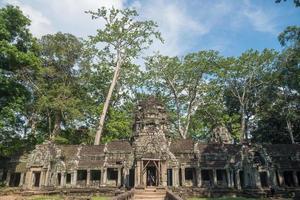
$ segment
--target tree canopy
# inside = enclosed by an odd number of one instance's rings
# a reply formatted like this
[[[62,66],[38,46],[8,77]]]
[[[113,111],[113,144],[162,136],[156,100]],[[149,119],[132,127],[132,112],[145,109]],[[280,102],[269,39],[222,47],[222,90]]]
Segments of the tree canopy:
[[[100,8],[96,12],[88,11],[93,19],[102,20],[105,25],[98,29],[97,34],[85,40],[68,33],[59,33],[45,35],[37,40],[29,31],[30,21],[18,7],[8,5],[0,9],[0,156],[9,156],[18,151],[27,150],[47,140],[62,144],[97,144],[117,139],[131,140],[135,106],[138,101],[153,94],[162,101],[166,106],[171,123],[169,137],[190,138],[197,140],[207,140],[218,126],[227,129],[236,142],[281,143],[296,143],[300,141],[300,26],[289,26],[277,37],[283,48],[280,52],[270,49],[259,51],[250,49],[236,57],[226,57],[213,50],[201,50],[174,57],[157,53],[146,56],[141,53],[156,40],[162,41],[157,24],[151,20],[141,21],[134,9],[113,9]],[[139,66],[135,60],[144,56],[145,66]]]

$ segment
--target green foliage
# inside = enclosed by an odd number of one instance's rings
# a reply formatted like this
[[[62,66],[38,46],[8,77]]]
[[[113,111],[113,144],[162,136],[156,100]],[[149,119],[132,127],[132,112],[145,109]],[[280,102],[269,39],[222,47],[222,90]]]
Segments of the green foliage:
[[[296,7],[299,7],[300,5],[300,0],[293,0]],[[275,0],[276,3],[280,3],[280,2],[284,1],[284,2],[288,0]]]
[[[221,197],[217,198],[190,198],[187,200],[255,200],[254,198],[238,197]]]
[[[32,79],[34,79],[40,65],[40,61],[37,56],[38,52],[38,47],[36,41],[29,32],[28,27],[30,24],[30,20],[24,16],[21,10],[17,7],[11,6],[10,5],[0,9],[0,98],[0,155],[6,156],[18,150],[24,149],[27,145],[30,146],[31,142],[27,136],[27,132],[25,122],[26,109],[30,103],[32,96]]]
[[[190,134],[196,131],[196,129],[202,129],[205,127],[196,127],[195,123],[192,125],[194,129],[190,132],[191,119],[197,110],[206,107],[209,97],[214,92],[213,87],[216,86],[215,80],[216,78],[216,69],[220,66],[222,59],[216,51],[200,51],[196,53],[189,53],[181,60],[177,57],[172,57],[157,55],[147,58],[146,67],[146,75],[147,83],[146,83],[148,90],[156,95],[160,95],[163,96],[171,112],[170,115],[175,128],[174,132],[185,138]]]
[[[248,139],[248,135],[252,128],[250,123],[251,119],[256,113],[256,105],[261,101],[262,92],[264,87],[269,84],[268,75],[273,70],[276,57],[277,53],[272,50],[265,49],[261,52],[250,50],[243,53],[240,57],[236,58],[228,58],[225,66],[222,73],[220,73],[220,79],[223,85],[224,89],[228,92],[226,97],[227,103],[227,107],[233,106],[232,108],[237,111],[240,116],[240,140]]]
[[[75,67],[80,67],[79,63],[81,55],[83,43],[77,38],[70,34],[64,34],[59,32],[53,35],[44,35],[39,42],[41,46],[41,56],[43,63],[43,67],[41,70],[36,84],[38,88],[37,93],[36,106],[35,110],[43,115],[47,118],[49,134],[54,137],[60,133],[62,124],[67,128],[72,125],[72,123],[75,119],[80,120],[85,109],[84,107],[85,103],[85,91],[81,88],[80,81],[79,70]]]
[[[271,82],[264,90],[261,96],[263,101],[259,104],[260,108],[258,115],[257,129],[253,132],[254,140],[260,142],[264,142],[268,141],[272,143],[289,143],[295,141],[300,141],[300,137],[299,133],[300,127],[300,114],[299,110],[300,100],[300,70],[299,66],[300,60],[300,28],[295,26],[287,27],[279,36],[279,40],[284,48],[282,52],[278,57],[278,61],[275,66],[275,70],[270,74],[269,78]]]
[[[0,9],[0,156],[8,156],[18,151],[29,149],[50,138],[58,144],[92,144],[98,124],[99,116],[103,109],[112,80],[113,73],[117,75],[112,96],[108,99],[110,104],[103,128],[102,143],[117,139],[130,139],[132,130],[134,106],[138,101],[151,95],[155,95],[166,105],[171,123],[171,136],[191,137],[206,140],[216,126],[225,126],[237,141],[248,135],[253,142],[290,143],[293,136],[295,141],[300,141],[300,68],[300,29],[297,25],[288,27],[277,37],[284,50],[279,54],[275,51],[266,49],[261,52],[250,49],[237,57],[224,58],[214,51],[201,51],[187,54],[182,57],[170,57],[157,54],[146,58],[146,71],[142,71],[140,67],[132,62],[156,39],[162,40],[156,24],[152,21],[137,21],[138,13],[131,9],[100,9],[96,12],[89,11],[93,19],[103,19],[106,25],[86,41],[67,33],[59,33],[44,36],[39,40],[35,39],[29,31],[30,20],[17,7],[7,6]],[[116,65],[121,68],[118,72]]]
[[[116,56],[120,56],[126,62],[137,57],[143,50],[148,48],[153,42],[154,38],[162,40],[160,33],[156,30],[157,24],[151,20],[143,21],[137,21],[136,18],[138,14],[136,10],[127,8],[121,10],[113,8],[109,10],[102,6],[97,12],[89,11],[87,13],[91,14],[93,19],[101,19],[105,21],[105,25],[104,29],[98,29],[97,32],[98,32],[96,36],[90,37],[93,44],[102,43],[106,45],[101,51],[102,55],[104,53],[116,58]]]
[[[136,20],[138,14],[135,10],[127,8],[121,10],[113,8],[109,9],[103,7],[96,12],[90,11],[86,12],[91,14],[93,19],[99,19],[104,20],[106,26],[102,29],[97,29],[97,36],[91,36],[89,42],[92,46],[92,48],[97,54],[97,59],[93,60],[99,60],[100,65],[106,65],[114,68],[114,72],[109,89],[106,96],[102,112],[96,130],[95,140],[94,144],[99,144],[102,134],[105,120],[107,119],[106,115],[113,96],[113,91],[117,89],[115,97],[120,95],[120,91],[125,90],[125,95],[129,89],[132,89],[132,86],[140,79],[131,77],[137,77],[138,74],[128,73],[129,72],[140,72],[131,62],[139,56],[143,50],[148,48],[152,44],[154,39],[159,39],[162,41],[160,34],[156,29],[158,25],[151,20],[141,21]],[[105,45],[97,51],[97,46]],[[128,83],[124,89],[124,81]],[[121,84],[117,81],[121,77]]]

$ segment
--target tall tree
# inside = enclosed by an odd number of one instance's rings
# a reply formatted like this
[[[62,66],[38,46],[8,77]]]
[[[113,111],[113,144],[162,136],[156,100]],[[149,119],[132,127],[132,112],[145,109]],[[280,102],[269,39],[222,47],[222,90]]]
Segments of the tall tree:
[[[229,58],[227,64],[224,69],[223,76],[224,85],[227,89],[238,102],[240,118],[240,141],[247,140],[248,136],[249,120],[254,115],[253,110],[260,100],[260,92],[262,87],[267,83],[265,77],[266,73],[271,70],[274,65],[274,61],[276,54],[275,52],[271,50],[266,49],[260,53],[260,52],[252,50],[247,51],[237,58]]]
[[[279,58],[279,62],[277,68],[279,77],[281,92],[277,93],[281,95],[277,97],[283,99],[284,99],[285,104],[282,108],[282,114],[284,117],[286,122],[286,126],[290,137],[291,143],[295,143],[294,135],[293,130],[293,122],[296,118],[299,124],[300,117],[299,109],[300,99],[300,27],[294,26],[288,26],[279,36],[279,40],[280,44],[284,47],[284,51],[282,53]]]
[[[182,138],[187,138],[192,115],[194,114],[198,107],[205,105],[204,100],[208,90],[209,86],[208,82],[214,78],[215,68],[219,65],[220,57],[217,52],[211,51],[199,51],[201,52],[187,54],[181,61],[178,57],[172,57],[157,55],[148,58],[146,63],[147,69],[147,76],[149,81],[148,85],[148,89],[153,92],[161,95],[167,98],[167,101],[171,108],[176,113],[174,123],[176,129]]]
[[[29,31],[30,20],[26,17],[18,7],[8,5],[0,9],[0,155],[8,155],[11,153],[24,147],[27,143],[21,142],[26,138],[25,123],[26,107],[31,102],[33,90],[30,79],[34,79],[40,65],[40,62],[38,56],[38,46],[35,39]]]
[[[43,62],[43,67],[41,71],[36,85],[37,91],[36,110],[47,118],[48,127],[48,131],[50,138],[55,139],[60,133],[63,122],[65,127],[75,119],[79,120],[82,115],[85,103],[85,93],[82,89],[82,85],[80,85],[79,72],[80,67],[79,63],[81,56],[81,50],[83,45],[81,40],[70,34],[66,34],[59,32],[53,35],[46,35],[41,38],[39,42],[41,46],[41,58]]]
[[[128,8],[121,10],[113,8],[108,10],[103,7],[96,12],[88,11],[92,16],[93,19],[101,19],[105,21],[105,28],[96,30],[98,35],[91,37],[91,42],[95,45],[101,43],[106,46],[100,50],[101,57],[105,56],[111,65],[115,66],[114,74],[112,80],[103,108],[102,113],[99,120],[99,124],[97,128],[94,144],[97,145],[100,143],[104,123],[112,95],[114,89],[120,74],[120,71],[124,63],[129,63],[139,55],[141,51],[149,47],[153,41],[153,38],[157,38],[161,40],[160,33],[156,30],[157,26],[153,21],[140,21],[136,20],[138,13],[134,10]]]

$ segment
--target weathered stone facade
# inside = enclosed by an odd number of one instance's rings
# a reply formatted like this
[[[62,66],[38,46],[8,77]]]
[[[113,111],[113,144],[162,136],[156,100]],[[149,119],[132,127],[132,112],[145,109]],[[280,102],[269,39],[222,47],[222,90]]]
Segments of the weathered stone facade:
[[[8,186],[20,187],[31,190],[66,188],[83,188],[124,187],[128,188],[154,186],[171,187],[175,190],[185,188],[194,188],[197,192],[215,189],[226,189],[230,191],[259,190],[269,190],[273,188],[277,190],[287,189],[296,190],[300,187],[300,145],[294,144],[259,145],[255,144],[232,144],[232,140],[224,128],[218,127],[211,142],[206,144],[187,139],[174,140],[166,137],[168,130],[168,122],[166,112],[163,105],[154,98],[150,98],[146,101],[141,102],[137,107],[132,141],[121,140],[95,146],[83,145],[59,145],[49,142],[39,145],[30,153],[12,158],[6,161],[1,161],[0,168],[0,179],[4,180]]]

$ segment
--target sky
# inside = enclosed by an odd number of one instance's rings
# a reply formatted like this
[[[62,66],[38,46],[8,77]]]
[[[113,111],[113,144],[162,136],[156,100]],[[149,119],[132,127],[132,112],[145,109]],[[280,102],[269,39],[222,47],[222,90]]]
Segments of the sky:
[[[119,8],[134,7],[139,12],[141,20],[154,20],[159,24],[159,29],[165,41],[163,45],[159,42],[155,42],[145,54],[150,54],[157,51],[164,55],[173,56],[182,56],[188,53],[211,49],[219,51],[221,55],[228,56],[238,56],[243,52],[250,48],[260,50],[267,48],[281,49],[277,39],[278,35],[288,26],[293,25],[300,25],[300,8],[295,7],[292,0],[278,4],[273,0],[0,0],[1,8],[7,4],[17,5],[32,20],[30,30],[38,38],[46,34],[52,34],[59,31],[73,34],[79,37],[86,38],[90,35],[95,35],[97,28],[103,27],[103,21],[97,20],[92,20],[90,15],[83,12],[89,10],[95,10],[103,6]]]

